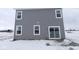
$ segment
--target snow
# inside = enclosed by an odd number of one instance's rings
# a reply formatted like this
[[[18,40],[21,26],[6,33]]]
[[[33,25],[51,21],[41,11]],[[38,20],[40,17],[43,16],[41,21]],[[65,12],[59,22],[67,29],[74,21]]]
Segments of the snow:
[[[75,43],[79,43],[79,31],[72,31],[71,33],[67,33],[66,31],[65,35],[66,33],[66,38],[71,40],[72,41],[77,42]]]
[[[79,43],[79,38],[78,40],[79,36],[78,33],[79,35],[79,31],[74,31],[70,33],[65,32],[66,36],[66,38],[63,42],[59,42],[52,40],[22,40],[12,41],[13,39],[13,33],[8,33],[4,32],[0,33],[0,50],[78,50],[79,48],[79,46],[62,46],[64,43],[66,45],[72,42]],[[45,45],[48,44],[49,44],[49,46]]]

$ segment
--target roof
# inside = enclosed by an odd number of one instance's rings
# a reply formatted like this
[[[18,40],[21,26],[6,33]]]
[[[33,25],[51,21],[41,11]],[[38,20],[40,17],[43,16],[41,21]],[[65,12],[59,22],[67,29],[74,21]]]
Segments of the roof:
[[[44,10],[49,9],[63,9],[61,8],[13,8],[16,10],[43,10],[46,9]]]

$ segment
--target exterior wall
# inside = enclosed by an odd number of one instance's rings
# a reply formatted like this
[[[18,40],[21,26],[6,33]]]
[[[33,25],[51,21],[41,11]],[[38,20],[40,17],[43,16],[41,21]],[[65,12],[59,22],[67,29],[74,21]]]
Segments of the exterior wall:
[[[60,18],[58,19],[56,18],[56,16],[55,16],[55,9],[57,9],[57,8],[49,8],[49,9],[23,9],[23,10],[21,10],[22,11],[22,20],[17,20],[15,21],[15,29],[16,29],[16,25],[22,25],[22,35],[21,36],[17,36],[14,34],[14,39],[48,39],[48,37],[49,35],[48,35],[48,26],[60,26],[60,32],[61,32],[61,39],[64,39],[65,38],[65,33],[64,32],[63,18]],[[33,25],[40,25],[40,35],[36,35],[36,36],[33,35]],[[60,8],[59,8],[60,9]],[[17,10],[16,11],[17,11]],[[15,32],[14,33],[15,33]]]

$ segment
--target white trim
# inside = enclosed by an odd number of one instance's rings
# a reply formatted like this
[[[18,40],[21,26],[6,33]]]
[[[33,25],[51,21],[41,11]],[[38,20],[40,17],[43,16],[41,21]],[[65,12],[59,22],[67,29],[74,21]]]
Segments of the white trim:
[[[61,37],[60,26],[48,26],[48,33],[49,39],[61,39]],[[59,38],[50,38],[50,28],[54,28],[57,27],[59,28]]]
[[[18,36],[22,35],[22,25],[16,25],[16,35]],[[18,27],[21,27],[21,34],[17,34]]]
[[[40,25],[33,25],[33,35],[40,35]],[[39,28],[39,34],[35,34],[35,26],[38,26]]]
[[[21,20],[22,19],[22,11],[17,11],[16,12],[16,20]],[[18,12],[20,12],[21,14],[21,18],[17,18],[18,14]]]
[[[60,9],[55,9],[55,17],[58,18],[62,18],[62,10]],[[61,15],[61,17],[57,17],[57,11],[60,11]]]

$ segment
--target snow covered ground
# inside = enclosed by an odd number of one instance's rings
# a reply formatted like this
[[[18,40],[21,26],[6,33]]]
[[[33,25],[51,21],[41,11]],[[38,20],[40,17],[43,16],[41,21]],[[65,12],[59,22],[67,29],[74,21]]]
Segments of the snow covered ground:
[[[12,41],[13,37],[13,33],[6,33],[4,32],[0,33],[0,50],[78,50],[79,48],[79,46],[76,46],[72,45],[74,44],[70,45],[67,44],[70,44],[72,42],[79,44],[79,31],[74,31],[70,33],[65,32],[66,36],[66,39],[62,42],[58,42],[51,40],[22,40]],[[46,45],[48,42],[49,46]],[[67,46],[64,45],[69,45]]]

